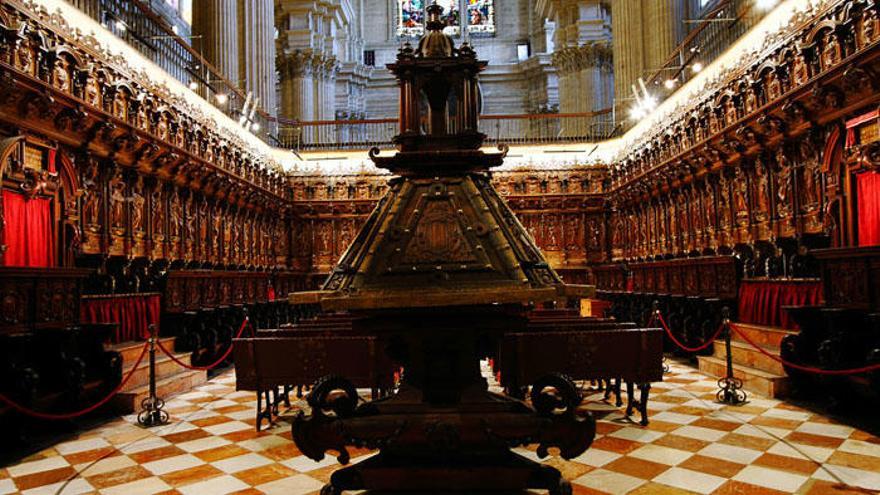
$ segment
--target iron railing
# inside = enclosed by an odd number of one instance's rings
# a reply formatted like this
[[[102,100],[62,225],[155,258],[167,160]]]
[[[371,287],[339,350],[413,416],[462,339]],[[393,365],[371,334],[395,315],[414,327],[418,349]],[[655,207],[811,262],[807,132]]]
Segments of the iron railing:
[[[173,77],[188,86],[209,102],[237,121],[241,117],[244,103],[247,98],[245,91],[236,83],[223,74],[194,48],[188,33],[177,29],[163,15],[156,11],[149,0],[68,0],[71,4],[103,25]],[[266,139],[273,132],[274,120],[263,109],[257,109],[251,121],[256,136]]]
[[[599,141],[613,136],[617,129],[610,109],[587,113],[551,114],[485,115],[480,117],[479,130],[487,135],[487,144],[505,143],[510,144],[543,144]],[[284,148],[298,150],[352,149],[389,148],[393,146],[392,139],[399,131],[398,119],[381,119],[308,121],[278,120],[278,144]]]
[[[647,86],[664,88],[667,93],[673,92],[699,72],[695,67],[706,66],[725,51],[762,18],[764,14],[756,5],[755,0],[721,0],[697,20],[690,22],[690,28],[681,42],[669,56],[663,65],[652,72],[646,79]]]

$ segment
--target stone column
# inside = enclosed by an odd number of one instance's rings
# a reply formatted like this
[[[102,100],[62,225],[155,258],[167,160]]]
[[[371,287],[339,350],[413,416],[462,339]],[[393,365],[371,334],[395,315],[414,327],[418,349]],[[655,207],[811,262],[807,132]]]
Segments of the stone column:
[[[193,11],[193,34],[202,38],[196,38],[194,44],[197,48],[201,46],[204,57],[219,70],[222,75],[237,85],[239,77],[238,12],[237,0],[194,0]]]
[[[651,1],[643,3],[643,24],[647,29],[643,36],[645,37],[644,46],[646,47],[645,70],[653,71],[661,67],[677,45],[675,29],[676,23],[681,21],[675,18],[675,9],[672,1]],[[648,73],[643,76],[647,79]]]
[[[241,9],[240,50],[239,72],[244,88],[259,99],[259,107],[274,116],[277,112],[276,89],[274,24],[274,2],[270,0],[239,0]]]
[[[642,0],[615,0],[612,4],[612,42],[614,57],[615,96],[619,114],[624,115],[629,106],[622,101],[632,98],[631,86],[643,72],[644,68],[643,48],[644,38],[644,27],[642,21]]]
[[[311,53],[297,50],[290,54],[278,57],[278,69],[280,74],[281,96],[279,115],[287,119],[304,121],[313,119],[313,112],[314,108],[312,102],[313,94]],[[301,136],[296,135],[296,130],[289,128],[284,128],[279,133],[282,139],[291,145]],[[300,132],[312,132],[313,128],[309,130]],[[301,137],[310,139],[310,135]]]

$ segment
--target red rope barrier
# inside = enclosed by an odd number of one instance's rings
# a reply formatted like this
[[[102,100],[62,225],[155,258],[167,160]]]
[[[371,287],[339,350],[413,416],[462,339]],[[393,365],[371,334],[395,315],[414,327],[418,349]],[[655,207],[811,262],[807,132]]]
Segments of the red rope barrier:
[[[723,330],[724,326],[723,324],[719,326],[718,330],[704,343],[697,347],[689,347],[679,341],[671,331],[667,325],[661,314],[657,312],[655,317],[652,318],[651,323],[656,320],[659,320],[666,333],[675,344],[680,348],[688,352],[698,352],[706,349],[713,344],[713,343]]]
[[[62,414],[55,414],[38,412],[16,403],[0,393],[0,401],[6,404],[15,410],[28,416],[49,420],[60,420],[71,419],[90,413],[103,405],[122,390],[126,383],[130,380],[142,361],[149,347],[149,342],[146,342],[135,364],[121,382],[106,396],[96,403],[82,410],[74,412]]]
[[[157,340],[158,347],[177,364],[187,369],[201,371],[205,371],[210,370],[216,367],[221,363],[226,360],[233,349],[233,344],[231,343],[223,355],[213,363],[207,366],[202,367],[189,365],[180,360],[164,347],[160,340]],[[234,338],[236,339],[240,337],[249,322],[249,318],[245,317],[238,332]]]
[[[880,363],[858,368],[839,370],[830,370],[813,367],[790,362],[769,352],[752,340],[746,333],[742,331],[734,324],[730,322],[730,327],[749,344],[761,353],[787,367],[808,373],[824,375],[849,375],[866,373],[876,371],[880,371]]]

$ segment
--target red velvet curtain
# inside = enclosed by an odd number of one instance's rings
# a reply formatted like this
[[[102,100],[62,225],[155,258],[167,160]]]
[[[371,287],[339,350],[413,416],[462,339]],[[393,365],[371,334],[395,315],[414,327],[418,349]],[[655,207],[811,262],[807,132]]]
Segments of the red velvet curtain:
[[[22,194],[8,190],[3,190],[2,196],[5,225],[3,233],[3,240],[7,247],[4,257],[5,266],[51,267],[56,265],[55,245],[53,231],[52,204],[50,199],[38,198],[29,199]]]
[[[113,343],[146,339],[149,335],[149,325],[155,324],[158,329],[161,308],[159,295],[135,295],[92,298],[84,297],[81,302],[81,323],[119,323]]]
[[[807,306],[820,304],[822,297],[822,287],[820,282],[762,281],[743,281],[740,286],[738,302],[738,319],[740,322],[793,329],[797,327],[789,317],[783,306]]]
[[[880,173],[876,172],[865,172],[857,176],[858,210],[858,238],[860,246],[867,246],[880,245]]]

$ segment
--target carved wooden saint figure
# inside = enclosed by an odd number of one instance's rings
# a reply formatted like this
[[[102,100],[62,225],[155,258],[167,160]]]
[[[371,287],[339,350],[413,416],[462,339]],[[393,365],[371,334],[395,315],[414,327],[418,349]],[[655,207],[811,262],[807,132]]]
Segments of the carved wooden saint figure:
[[[171,191],[170,197],[169,218],[169,233],[170,237],[179,238],[181,230],[181,224],[183,217],[181,202],[177,191]]]
[[[126,226],[126,217],[125,213],[126,207],[126,191],[127,185],[121,169],[119,169],[114,175],[110,182],[110,226],[118,233],[124,233]]]
[[[792,191],[791,162],[785,155],[784,147],[779,147],[776,151],[775,157],[777,166],[776,177],[776,213],[778,218],[783,219],[790,218],[792,213]]]
[[[194,247],[196,231],[195,219],[196,213],[196,208],[194,202],[193,196],[191,193],[184,203],[185,212],[184,217],[184,223],[183,236],[185,250],[184,257],[188,260],[192,259],[194,254]]]
[[[840,63],[842,59],[842,51],[837,34],[834,32],[829,30],[823,37],[823,45],[821,59],[823,68],[826,69],[830,68]]]
[[[35,68],[32,44],[28,42],[23,42],[15,52],[16,56],[16,67],[22,72],[32,75],[34,74]]]
[[[769,181],[765,166],[761,161],[756,161],[754,169],[753,192],[752,198],[755,198],[755,218],[758,222],[768,219],[769,209]]]
[[[123,121],[128,121],[129,109],[129,96],[127,90],[121,88],[116,91],[113,103],[113,115]]]
[[[735,170],[735,175],[733,181],[733,187],[734,201],[736,217],[740,219],[746,218],[746,223],[749,215],[748,192],[748,182],[746,176],[738,166]]]
[[[724,105],[725,121],[728,126],[734,124],[738,119],[738,114],[734,99],[733,97],[728,97],[725,101]]]
[[[212,246],[211,251],[214,261],[218,261],[221,256],[223,243],[222,234],[223,230],[222,228],[223,212],[219,204],[215,204],[212,212],[210,237]]]
[[[87,165],[83,177],[83,196],[82,217],[85,224],[86,230],[97,233],[100,232],[101,191],[100,176],[100,169],[97,161],[92,159],[87,159]]]
[[[69,64],[65,56],[58,56],[54,63],[52,77],[52,85],[65,92],[69,92],[71,88],[70,82],[71,80],[69,69]]]
[[[819,191],[821,183],[821,173],[817,155],[815,148],[804,139],[800,148],[803,172],[801,186],[802,184],[802,206],[804,211],[812,211],[818,208],[820,199]]]
[[[714,230],[715,224],[715,214],[716,210],[715,205],[715,200],[714,187],[708,179],[704,184],[703,195],[703,209],[704,219],[703,223],[708,233],[710,233]]]
[[[863,48],[875,41],[877,37],[877,26],[878,18],[876,12],[872,9],[868,9],[863,16],[860,33],[860,47]]]
[[[151,193],[150,206],[150,216],[152,224],[152,236],[154,240],[164,239],[165,227],[165,210],[163,188],[164,190],[164,184],[160,182],[155,184]]]
[[[792,75],[794,84],[798,86],[802,85],[809,81],[810,77],[810,71],[804,54],[802,51],[798,51],[795,55],[792,64]]]
[[[764,76],[765,88],[765,95],[766,93],[768,103],[779,98],[783,92],[782,84],[775,70],[768,70]]]
[[[759,105],[759,101],[753,84],[750,81],[746,86],[744,99],[744,103],[745,113],[750,114],[758,109]]]
[[[131,226],[133,232],[143,234],[145,230],[144,221],[143,223],[145,199],[143,192],[144,183],[142,175],[138,177],[131,192]]]
[[[168,136],[168,118],[165,112],[162,112],[158,119],[156,127],[156,135],[159,139],[163,140],[167,140]]]
[[[97,107],[101,107],[101,93],[98,80],[94,73],[89,72],[86,77],[86,81],[83,92],[83,99],[90,105]]]

